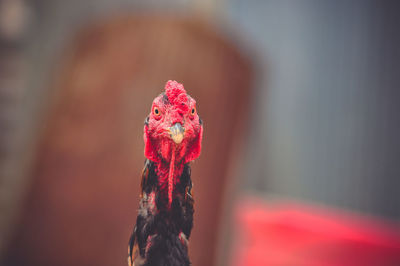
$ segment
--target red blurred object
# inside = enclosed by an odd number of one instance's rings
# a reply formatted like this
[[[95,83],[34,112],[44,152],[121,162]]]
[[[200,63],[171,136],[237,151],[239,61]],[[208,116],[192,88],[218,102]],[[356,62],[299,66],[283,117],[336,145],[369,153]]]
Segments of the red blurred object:
[[[326,208],[290,203],[270,204],[255,200],[244,200],[236,208],[236,219],[239,237],[236,242],[232,265],[245,265],[249,266],[270,265],[383,265],[400,265],[400,228],[392,224],[368,217]]]

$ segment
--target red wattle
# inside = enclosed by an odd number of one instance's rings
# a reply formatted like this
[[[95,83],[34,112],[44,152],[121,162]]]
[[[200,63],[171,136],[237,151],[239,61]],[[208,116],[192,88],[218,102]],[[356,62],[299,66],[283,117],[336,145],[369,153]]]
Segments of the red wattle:
[[[171,206],[172,202],[172,196],[174,184],[173,180],[174,174],[175,156],[175,145],[172,145],[172,152],[170,164],[168,180],[168,192],[169,206]]]

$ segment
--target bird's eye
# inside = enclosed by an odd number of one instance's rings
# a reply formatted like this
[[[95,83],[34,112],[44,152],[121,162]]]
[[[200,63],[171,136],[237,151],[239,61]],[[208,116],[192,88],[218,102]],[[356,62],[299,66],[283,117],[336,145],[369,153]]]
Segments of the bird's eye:
[[[196,108],[194,107],[193,107],[190,112],[189,118],[190,117],[192,119],[193,119],[196,112]]]
[[[160,112],[158,108],[156,106],[153,110],[153,112],[155,116],[159,116],[160,114]]]

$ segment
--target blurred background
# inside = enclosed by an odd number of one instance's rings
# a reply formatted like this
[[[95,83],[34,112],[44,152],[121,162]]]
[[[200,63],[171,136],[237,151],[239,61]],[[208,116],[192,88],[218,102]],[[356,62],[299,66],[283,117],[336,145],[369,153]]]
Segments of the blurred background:
[[[399,1],[366,0],[362,1],[190,0],[147,1],[129,0],[0,0],[0,266],[39,265],[126,265],[126,246],[137,214],[140,174],[143,164],[143,120],[149,112],[152,100],[161,92],[167,80],[172,79],[183,83],[189,94],[197,100],[199,113],[205,122],[202,156],[193,163],[192,178],[194,182],[195,224],[190,242],[190,256],[194,266],[203,265],[400,265],[400,15]]]

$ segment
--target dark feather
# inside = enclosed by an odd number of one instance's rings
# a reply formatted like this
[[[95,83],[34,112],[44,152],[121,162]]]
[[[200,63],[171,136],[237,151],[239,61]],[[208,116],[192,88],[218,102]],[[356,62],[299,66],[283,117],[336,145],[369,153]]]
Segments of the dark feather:
[[[192,183],[190,176],[190,167],[187,163],[176,187],[170,210],[168,207],[168,199],[161,193],[154,163],[150,160],[146,160],[142,176],[141,189],[141,196],[136,224],[129,242],[129,260],[136,266],[143,265],[162,266],[181,266],[190,265],[187,247],[187,240],[189,239],[193,224],[193,199],[191,195]]]

